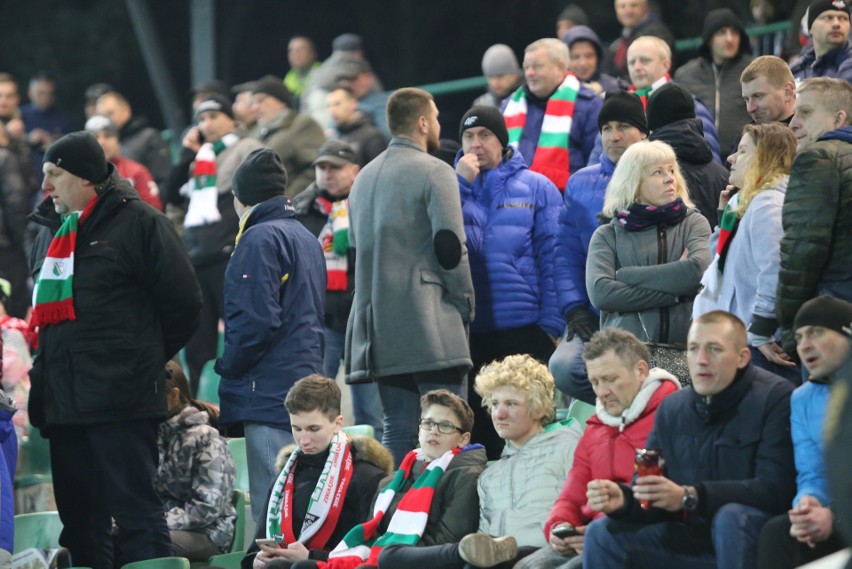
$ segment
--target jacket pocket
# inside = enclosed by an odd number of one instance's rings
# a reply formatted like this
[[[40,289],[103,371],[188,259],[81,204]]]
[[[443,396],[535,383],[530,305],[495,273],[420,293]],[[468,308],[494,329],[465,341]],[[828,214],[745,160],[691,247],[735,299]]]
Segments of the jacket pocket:
[[[719,437],[715,443],[716,464],[720,474],[724,474],[723,479],[729,479],[734,480],[751,478],[754,474],[754,468],[761,433],[758,427],[751,429],[743,429],[736,433],[726,433]]]
[[[75,256],[75,262],[74,285],[75,289],[106,291],[111,290],[116,281],[118,258],[118,254],[113,248],[99,244],[87,248]]]
[[[164,375],[154,384],[150,384],[142,379],[148,373],[147,369],[136,369],[136,350],[124,347],[109,347],[105,346],[71,353],[72,398],[75,411],[81,415],[103,413],[112,415],[120,411],[130,411],[145,407],[147,402],[155,392],[163,390]]]

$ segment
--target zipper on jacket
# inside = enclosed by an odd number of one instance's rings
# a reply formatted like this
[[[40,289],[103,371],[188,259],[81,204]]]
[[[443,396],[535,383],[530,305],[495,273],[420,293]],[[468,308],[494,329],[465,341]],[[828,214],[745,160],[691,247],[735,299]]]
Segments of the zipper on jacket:
[[[715,81],[715,115],[714,120],[717,131],[719,130],[720,126],[721,86],[721,74],[722,70],[721,67],[717,67],[715,63],[711,63],[714,71]]]
[[[665,225],[657,225],[658,252],[658,264],[664,264],[667,260],[667,233]],[[669,312],[668,307],[660,307],[660,321],[658,343],[668,343],[669,323]]]

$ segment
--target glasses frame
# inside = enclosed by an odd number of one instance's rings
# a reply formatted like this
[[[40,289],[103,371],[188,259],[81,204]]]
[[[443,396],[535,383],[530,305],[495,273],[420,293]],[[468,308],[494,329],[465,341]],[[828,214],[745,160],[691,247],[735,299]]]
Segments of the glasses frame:
[[[465,432],[462,429],[453,424],[448,421],[436,422],[431,419],[421,419],[418,423],[419,429],[425,432],[430,432],[435,428],[439,434],[449,435],[456,431],[462,434]],[[451,428],[447,431],[442,429],[442,426]]]

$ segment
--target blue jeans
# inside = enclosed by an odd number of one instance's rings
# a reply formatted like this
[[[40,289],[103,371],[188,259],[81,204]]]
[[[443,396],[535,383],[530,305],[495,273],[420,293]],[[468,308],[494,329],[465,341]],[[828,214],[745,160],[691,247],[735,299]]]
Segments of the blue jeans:
[[[594,521],[587,527],[583,555],[583,569],[652,569],[681,569],[685,567],[692,569],[755,569],[757,564],[757,540],[762,526],[771,516],[766,512],[740,504],[727,504],[718,510],[712,520],[711,527],[693,526],[674,521],[649,524],[640,524],[606,517]]]
[[[804,366],[782,366],[770,361],[762,354],[758,348],[749,345],[751,356],[751,361],[755,366],[768,371],[790,381],[797,386],[803,384],[803,379],[807,381],[807,373]],[[805,370],[805,375],[802,374],[802,370]]]
[[[251,503],[252,517],[256,523],[265,514],[265,498],[272,484],[278,475],[275,463],[278,452],[285,446],[296,443],[291,432],[281,428],[255,423],[245,422],[244,428]]]
[[[587,374],[585,363],[582,357],[585,345],[582,339],[576,333],[571,340],[566,340],[567,327],[562,339],[549,361],[549,370],[553,376],[557,388],[571,397],[593,405],[595,404],[595,395]]]
[[[429,391],[437,389],[446,389],[465,398],[467,387],[464,376],[458,368],[446,369],[390,376],[377,378],[378,391],[384,408],[384,426],[382,444],[391,451],[394,458],[394,465],[397,469],[407,453],[418,446],[418,423],[420,416],[420,396]]]
[[[383,430],[382,416],[383,412],[381,401],[376,383],[349,384],[353,414],[354,424],[365,424],[373,426],[376,440],[382,440]],[[324,374],[331,379],[336,379],[341,362],[344,356],[345,344],[345,333],[338,332],[326,327],[325,332],[325,339]]]

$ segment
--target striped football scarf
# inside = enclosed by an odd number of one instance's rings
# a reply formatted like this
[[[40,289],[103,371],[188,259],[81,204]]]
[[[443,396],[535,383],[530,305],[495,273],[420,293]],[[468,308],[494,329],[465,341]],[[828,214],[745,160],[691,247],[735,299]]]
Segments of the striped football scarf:
[[[544,175],[554,183],[560,191],[564,191],[570,174],[569,140],[576,100],[581,85],[575,74],[569,72],[547,103],[537,146],[529,169]],[[524,130],[527,116],[527,103],[525,89],[521,86],[509,99],[504,114],[509,134],[509,145],[517,149]]]
[[[327,220],[326,224],[318,235],[318,239],[323,248],[327,270],[327,291],[345,291],[348,287],[348,276],[349,222],[348,199],[340,200],[333,202],[319,195],[314,203],[316,209],[326,216]]]
[[[188,228],[210,224],[222,220],[218,207],[219,192],[217,186],[217,172],[216,157],[225,149],[233,145],[239,140],[239,136],[233,133],[229,133],[213,144],[209,142],[202,144],[197,153],[190,182],[190,200],[184,222],[184,227]]]
[[[327,562],[317,561],[319,569],[352,569],[362,564],[377,565],[377,559],[383,548],[389,545],[416,545],[420,540],[425,529],[431,505],[438,482],[451,461],[463,449],[455,448],[429,463],[427,467],[400,501],[392,516],[386,533],[380,536],[375,536],[385,513],[399,490],[410,476],[412,468],[417,460],[426,460],[420,448],[408,453],[390,483],[381,491],[376,499],[373,519],[352,528],[330,554]]]
[[[73,212],[62,217],[61,225],[50,243],[33,291],[33,317],[31,326],[43,328],[47,325],[76,320],[73,301],[74,254],[76,247],[78,229],[91,213],[97,201],[96,195],[82,211]]]

